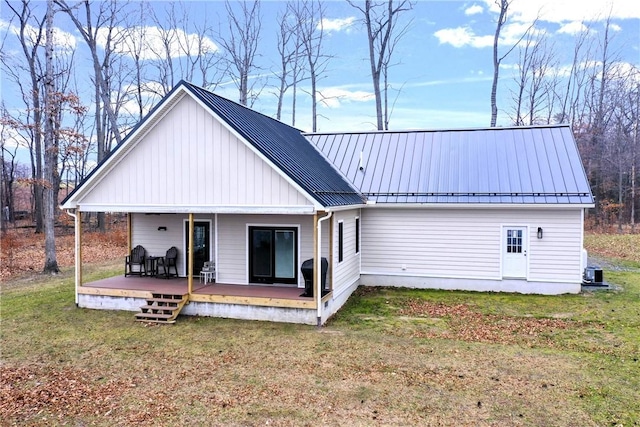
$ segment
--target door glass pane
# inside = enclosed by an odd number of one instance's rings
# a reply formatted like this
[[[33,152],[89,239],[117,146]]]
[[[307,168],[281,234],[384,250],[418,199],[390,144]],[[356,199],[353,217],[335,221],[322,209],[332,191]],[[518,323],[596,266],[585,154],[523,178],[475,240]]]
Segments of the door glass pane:
[[[276,230],[275,233],[275,276],[279,278],[295,278],[295,237],[293,231]]]
[[[254,276],[271,277],[272,275],[271,263],[272,253],[272,234],[271,230],[261,230],[257,229],[252,231],[252,268]]]
[[[210,261],[210,224],[207,222],[194,222],[194,227],[193,234],[194,238],[193,245],[194,252],[193,257],[193,264],[194,274],[197,275],[201,271],[202,267],[206,261]],[[188,223],[186,223],[186,228],[185,243],[187,260],[189,256],[189,242],[190,240],[188,230]]]
[[[523,234],[522,230],[507,230],[507,253],[522,253],[523,245]]]

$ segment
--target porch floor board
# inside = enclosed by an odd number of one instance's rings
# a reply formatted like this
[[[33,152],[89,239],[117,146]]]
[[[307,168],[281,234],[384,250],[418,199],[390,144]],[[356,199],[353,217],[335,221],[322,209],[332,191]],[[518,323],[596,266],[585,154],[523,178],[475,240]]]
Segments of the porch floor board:
[[[239,285],[219,283],[207,283],[206,285],[195,278],[193,284],[193,294],[267,298],[307,301],[313,300],[313,298],[299,296],[305,291],[301,288],[284,286],[244,285]],[[155,293],[176,294],[187,294],[188,286],[187,278],[162,279],[151,277],[133,277],[115,276],[97,281],[83,283],[82,287],[138,291],[147,291]]]

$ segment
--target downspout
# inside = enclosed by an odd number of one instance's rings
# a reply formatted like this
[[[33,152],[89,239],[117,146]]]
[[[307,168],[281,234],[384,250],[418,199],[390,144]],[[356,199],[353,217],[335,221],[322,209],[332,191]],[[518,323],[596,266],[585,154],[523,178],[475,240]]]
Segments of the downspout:
[[[76,306],[78,306],[78,287],[81,280],[81,252],[80,241],[81,226],[79,222],[79,211],[77,216],[77,214],[73,213],[69,210],[65,210],[66,213],[74,219],[74,225],[75,229],[74,238],[75,252],[74,250],[75,273],[74,277],[75,287],[74,297]]]
[[[316,302],[317,304],[317,325],[319,328],[322,324],[322,299],[321,268],[321,254],[322,232],[322,222],[332,217],[333,213],[332,211],[329,211],[327,215],[323,217],[318,219],[317,224],[317,235],[318,233],[316,252],[317,255],[315,261],[314,259],[316,278],[316,287],[315,291],[317,298]]]

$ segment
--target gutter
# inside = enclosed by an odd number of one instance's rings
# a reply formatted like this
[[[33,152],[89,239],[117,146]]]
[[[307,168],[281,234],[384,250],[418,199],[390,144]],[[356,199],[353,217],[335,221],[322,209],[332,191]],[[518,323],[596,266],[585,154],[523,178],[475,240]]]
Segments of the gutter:
[[[317,308],[317,326],[321,328],[322,322],[322,295],[321,272],[321,254],[322,222],[331,218],[333,214],[333,211],[329,211],[327,215],[323,217],[318,219],[317,224],[317,235],[318,233],[316,252],[316,259],[314,259],[314,263],[316,268],[316,289],[315,289]]]

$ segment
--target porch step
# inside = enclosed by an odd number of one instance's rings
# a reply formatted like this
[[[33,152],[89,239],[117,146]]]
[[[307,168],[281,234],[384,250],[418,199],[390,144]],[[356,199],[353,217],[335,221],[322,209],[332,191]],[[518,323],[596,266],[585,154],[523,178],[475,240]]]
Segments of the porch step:
[[[182,308],[188,300],[188,295],[184,294],[152,294],[152,298],[146,298],[146,304],[140,307],[141,311],[140,313],[136,313],[135,318],[136,321],[157,323],[174,323]]]

